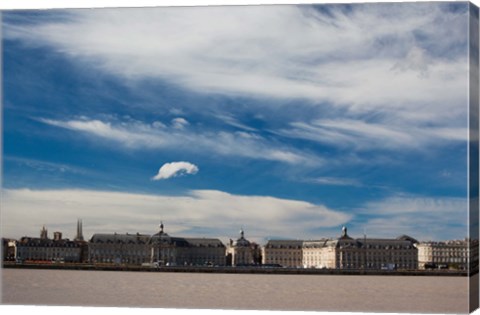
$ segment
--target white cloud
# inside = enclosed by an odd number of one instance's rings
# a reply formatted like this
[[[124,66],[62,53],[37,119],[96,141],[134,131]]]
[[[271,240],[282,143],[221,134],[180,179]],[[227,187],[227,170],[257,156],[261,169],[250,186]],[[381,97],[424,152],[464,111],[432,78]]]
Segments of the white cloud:
[[[67,228],[63,232],[66,237],[74,237],[76,218],[82,218],[85,237],[91,237],[92,233],[108,232],[155,233],[160,219],[165,223],[167,233],[178,236],[219,237],[224,241],[237,237],[238,228],[244,225],[248,238],[261,240],[268,235],[280,235],[293,238],[314,238],[319,236],[306,234],[310,229],[337,227],[351,219],[351,215],[324,206],[302,201],[284,199],[266,196],[250,196],[236,195],[214,190],[194,190],[184,195],[154,195],[84,190],[41,190],[15,189],[3,190],[2,205],[2,236],[17,237],[28,235],[38,235],[39,230],[44,223],[50,231]],[[201,228],[201,234],[195,228]]]
[[[187,125],[188,127],[189,123],[186,119],[179,117],[177,118],[172,119],[172,127],[176,129],[184,129]]]
[[[245,133],[233,133],[221,131],[211,131],[204,127],[195,129],[190,124],[190,128],[168,128],[156,121],[152,125],[137,121],[131,120],[124,122],[110,122],[84,118],[80,119],[63,121],[48,119],[40,119],[41,122],[54,126],[84,133],[115,142],[125,147],[133,149],[143,148],[152,149],[175,149],[205,154],[213,152],[218,155],[240,157],[273,161],[294,164],[321,165],[321,159],[309,154],[266,139],[258,135],[245,136]]]
[[[342,146],[349,145],[357,149],[384,149],[425,148],[439,140],[464,140],[466,135],[468,106],[467,12],[446,10],[443,3],[359,4],[346,11],[340,6],[328,6],[320,10],[311,6],[268,6],[76,10],[59,20],[25,25],[4,24],[5,38],[20,40],[29,45],[49,45],[61,53],[128,80],[162,79],[197,92],[287,100],[302,99],[320,110],[313,114],[310,122],[289,120],[287,111],[281,125],[291,126],[274,133]],[[88,125],[76,126],[103,137],[119,139],[125,135],[115,126],[94,126],[91,120]],[[296,152],[261,152],[268,159],[297,163],[302,160]],[[147,132],[137,141],[128,136],[126,145],[158,146],[165,138],[148,139]],[[256,131],[224,113],[218,113],[226,124],[249,131]],[[187,129],[188,122],[178,116],[170,125],[178,130]],[[262,102],[254,105],[267,108],[283,102]],[[222,134],[219,139],[226,142],[237,138],[231,134]],[[220,143],[216,152],[233,152]],[[377,117],[375,122],[366,122],[365,117]],[[247,150],[249,156],[255,155],[254,150]]]
[[[312,183],[323,185],[344,186],[352,186],[357,187],[364,186],[358,180],[349,178],[327,177],[316,177],[318,178],[314,178],[306,180],[307,182]]]
[[[357,119],[327,119],[315,120],[309,123],[300,121],[291,123],[289,128],[282,129],[274,132],[285,137],[305,139],[342,148],[357,150],[365,150],[380,149],[384,150],[413,149],[423,150],[427,144],[431,146],[440,145],[446,141],[465,142],[468,140],[468,128],[465,120],[465,125],[454,126],[450,127],[443,127],[436,125],[424,126],[420,126],[411,123],[407,123],[402,119],[396,119],[390,116],[389,118],[378,122],[368,122]]]
[[[420,104],[426,106],[430,117],[434,118],[467,101],[468,74],[467,51],[467,11],[462,13],[445,10],[444,4],[422,3],[356,5],[347,11],[338,6],[329,6],[327,10],[319,10],[309,6],[254,6],[232,7],[118,9],[69,11],[72,17],[40,24],[16,25],[5,23],[5,36],[35,45],[50,45],[60,52],[73,58],[94,64],[101,69],[128,79],[161,78],[195,91],[274,98],[298,98],[310,100],[318,104],[327,102],[359,112],[375,110],[398,111],[415,109]]]
[[[184,174],[196,174],[199,170],[197,166],[191,163],[187,162],[173,162],[169,163],[166,163],[160,167],[157,175],[152,178],[152,180],[160,180],[178,176]]]

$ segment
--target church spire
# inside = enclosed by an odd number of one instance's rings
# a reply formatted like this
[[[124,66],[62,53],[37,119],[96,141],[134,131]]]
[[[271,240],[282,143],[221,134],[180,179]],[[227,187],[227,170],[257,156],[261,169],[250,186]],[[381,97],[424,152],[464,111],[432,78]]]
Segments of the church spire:
[[[78,219],[77,222],[77,233],[75,239],[75,241],[84,241],[83,232],[82,220],[80,219]]]

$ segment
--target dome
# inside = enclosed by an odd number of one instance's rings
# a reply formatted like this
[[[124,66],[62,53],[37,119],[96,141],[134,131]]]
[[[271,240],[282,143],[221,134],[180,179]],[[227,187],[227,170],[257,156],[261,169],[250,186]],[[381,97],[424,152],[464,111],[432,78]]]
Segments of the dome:
[[[248,247],[250,246],[250,242],[244,237],[244,232],[242,228],[240,231],[240,238],[238,238],[235,244],[236,247]]]

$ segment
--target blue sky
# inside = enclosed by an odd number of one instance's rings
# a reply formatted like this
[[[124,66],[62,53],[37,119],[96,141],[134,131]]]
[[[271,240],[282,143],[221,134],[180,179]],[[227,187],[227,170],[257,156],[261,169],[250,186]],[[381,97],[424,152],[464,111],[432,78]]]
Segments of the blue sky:
[[[249,238],[262,242],[269,238],[311,239],[338,236],[342,225],[347,225],[352,236],[396,237],[404,233],[423,240],[467,237],[468,43],[468,5],[464,3],[379,4],[230,7],[14,11],[3,13],[3,197],[4,236],[36,235],[44,223],[50,230],[60,230],[73,238],[77,219],[82,217],[86,236],[96,232],[132,232],[154,233],[162,219],[168,233],[175,235],[235,238],[241,226]]]

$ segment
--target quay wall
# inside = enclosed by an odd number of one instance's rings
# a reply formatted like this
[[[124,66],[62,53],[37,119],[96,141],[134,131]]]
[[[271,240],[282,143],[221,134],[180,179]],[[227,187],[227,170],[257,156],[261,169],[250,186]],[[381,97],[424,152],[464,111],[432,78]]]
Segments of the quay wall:
[[[371,275],[406,276],[445,276],[464,277],[469,276],[468,271],[448,270],[369,270],[355,269],[349,270],[341,269],[314,269],[298,268],[264,267],[259,266],[231,267],[187,266],[167,266],[157,267],[130,265],[96,264],[68,263],[55,263],[51,264],[41,263],[25,263],[21,264],[4,262],[1,268],[34,269],[97,270],[106,271],[127,271],[150,272],[214,273],[253,274],[314,275]]]

